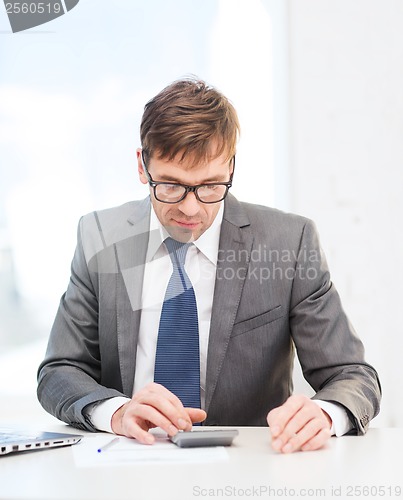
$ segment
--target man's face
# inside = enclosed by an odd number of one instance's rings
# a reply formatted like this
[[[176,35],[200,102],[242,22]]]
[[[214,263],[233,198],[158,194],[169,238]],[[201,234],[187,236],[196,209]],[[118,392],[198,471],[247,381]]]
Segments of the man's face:
[[[182,242],[190,242],[198,239],[212,224],[220,208],[220,203],[206,204],[198,201],[193,192],[189,192],[183,201],[173,204],[162,203],[155,199],[152,188],[150,187],[151,202],[159,220],[173,238]],[[228,182],[230,178],[230,167],[223,155],[205,164],[186,170],[186,162],[182,165],[176,159],[169,161],[163,159],[151,158],[146,165],[151,177],[155,181],[178,183],[190,186],[214,182]],[[137,153],[139,177],[142,183],[147,184],[148,180],[143,170],[141,158],[141,149],[137,149]]]

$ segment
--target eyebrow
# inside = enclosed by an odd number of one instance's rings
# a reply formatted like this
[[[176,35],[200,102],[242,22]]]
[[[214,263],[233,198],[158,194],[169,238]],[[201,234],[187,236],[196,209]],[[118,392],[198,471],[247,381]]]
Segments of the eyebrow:
[[[176,183],[186,185],[188,185],[175,178],[168,175],[163,175],[159,176],[160,181]],[[219,183],[223,182],[227,182],[227,181],[220,178],[222,176],[217,176],[206,179],[201,183],[196,185],[211,183],[215,183],[215,182]]]

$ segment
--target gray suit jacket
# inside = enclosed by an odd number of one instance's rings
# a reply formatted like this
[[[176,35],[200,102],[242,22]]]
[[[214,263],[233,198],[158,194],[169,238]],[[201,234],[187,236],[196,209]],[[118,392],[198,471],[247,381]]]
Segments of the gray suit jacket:
[[[380,386],[375,370],[365,362],[363,346],[344,313],[336,289],[332,283],[313,223],[308,219],[269,208],[239,202],[230,194],[226,200],[221,232],[207,361],[206,397],[207,425],[267,425],[266,416],[269,410],[283,403],[292,392],[292,371],[295,348],[305,377],[316,392],[315,398],[338,403],[346,409],[357,434],[365,433],[371,418],[379,412]],[[89,214],[81,219],[78,232],[78,242],[73,261],[69,286],[62,298],[51,334],[46,356],[38,371],[38,398],[45,409],[63,421],[82,429],[94,430],[85,412],[87,405],[116,396],[132,396],[141,308],[141,299],[144,265],[148,242],[154,235],[149,233],[150,200],[136,201],[119,207]]]

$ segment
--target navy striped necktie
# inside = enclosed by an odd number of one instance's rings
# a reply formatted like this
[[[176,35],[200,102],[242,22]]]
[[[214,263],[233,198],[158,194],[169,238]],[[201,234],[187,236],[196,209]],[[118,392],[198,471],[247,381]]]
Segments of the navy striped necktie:
[[[169,253],[173,266],[173,272],[168,283],[160,318],[156,355],[154,377],[155,382],[161,384],[176,395],[181,400],[184,407],[191,407],[200,408],[200,370],[199,337],[197,306],[194,290],[184,266],[187,251],[191,244],[179,242],[171,238],[167,238],[164,243]]]

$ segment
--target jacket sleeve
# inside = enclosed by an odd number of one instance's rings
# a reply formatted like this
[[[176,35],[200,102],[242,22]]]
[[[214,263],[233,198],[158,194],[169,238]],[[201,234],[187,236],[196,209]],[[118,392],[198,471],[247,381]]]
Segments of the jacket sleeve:
[[[125,396],[121,392],[115,389],[105,387],[101,385],[101,364],[99,342],[98,317],[99,317],[96,273],[90,273],[88,267],[83,245],[83,219],[81,219],[78,230],[78,241],[71,268],[71,276],[67,291],[62,297],[52,329],[45,358],[38,369],[38,387],[37,392],[38,398],[44,409],[59,419],[80,429],[92,431],[96,430],[84,411],[87,405],[117,396]]]
[[[364,434],[368,428],[370,420],[379,412],[381,393],[380,383],[375,369],[365,361],[363,344],[357,336],[344,311],[338,294],[331,280],[325,257],[321,249],[315,227],[312,221],[307,221],[302,233],[291,297],[290,312],[290,327],[304,376],[316,392],[314,398],[337,403],[345,408],[357,434]]]

